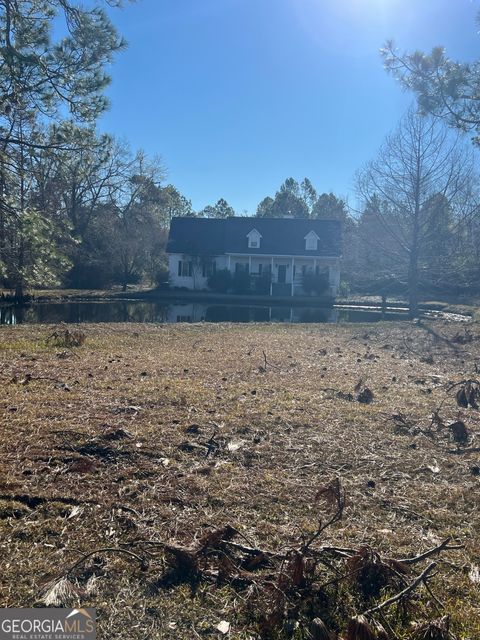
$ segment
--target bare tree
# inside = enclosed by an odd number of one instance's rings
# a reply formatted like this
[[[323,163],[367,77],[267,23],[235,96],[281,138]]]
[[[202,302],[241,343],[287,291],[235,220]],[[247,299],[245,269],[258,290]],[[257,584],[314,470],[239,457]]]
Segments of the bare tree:
[[[418,313],[419,284],[426,257],[442,231],[449,232],[459,221],[459,216],[466,217],[474,208],[473,199],[466,201],[471,195],[471,186],[473,175],[473,160],[471,151],[466,149],[459,135],[454,136],[436,119],[421,116],[411,108],[393,133],[387,137],[376,159],[368,164],[358,176],[357,186],[361,196],[368,202],[375,195],[381,203],[377,214],[383,229],[392,240],[397,260],[404,268],[407,281],[410,312],[414,318]],[[445,207],[433,206],[434,203],[447,203],[451,217],[446,220]],[[439,252],[446,249],[438,244]]]

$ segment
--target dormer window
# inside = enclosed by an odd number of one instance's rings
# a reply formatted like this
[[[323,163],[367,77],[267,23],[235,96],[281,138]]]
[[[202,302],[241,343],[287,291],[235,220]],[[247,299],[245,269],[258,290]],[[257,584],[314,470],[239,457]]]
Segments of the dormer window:
[[[256,229],[252,229],[247,235],[248,243],[248,248],[256,249],[260,248],[260,244],[262,236]]]
[[[305,249],[308,251],[316,251],[318,248],[318,243],[319,237],[314,231],[310,231],[305,237]]]

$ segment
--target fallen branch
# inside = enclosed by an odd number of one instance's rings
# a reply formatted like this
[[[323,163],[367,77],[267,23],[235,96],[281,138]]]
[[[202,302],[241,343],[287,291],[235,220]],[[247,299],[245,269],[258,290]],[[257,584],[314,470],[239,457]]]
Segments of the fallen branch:
[[[69,575],[89,558],[96,555],[103,553],[119,553],[133,558],[138,561],[141,567],[142,571],[146,571],[148,568],[148,563],[146,559],[131,551],[121,548],[107,547],[109,548],[100,548],[83,555],[81,558],[64,573],[65,577]]]
[[[265,350],[262,351],[264,360],[264,366],[259,369],[265,372],[266,372],[268,367],[269,366],[273,368],[279,369],[278,365],[276,365],[268,361],[267,356]]]
[[[431,562],[426,568],[413,582],[400,592],[376,606],[364,612],[363,615],[368,616],[389,606],[401,600],[407,596],[428,578],[433,569],[437,566],[437,562]]]
[[[251,547],[237,543],[227,540],[222,540],[221,542],[222,544],[246,554],[254,556],[263,556],[273,558],[280,560],[285,560],[288,555],[267,550],[263,550],[258,548]]]
[[[450,536],[437,546],[421,554],[411,558],[407,558],[398,560],[399,563],[409,565],[417,563],[422,561],[432,556],[448,550],[456,550],[464,548],[464,545],[449,545],[452,539]]]

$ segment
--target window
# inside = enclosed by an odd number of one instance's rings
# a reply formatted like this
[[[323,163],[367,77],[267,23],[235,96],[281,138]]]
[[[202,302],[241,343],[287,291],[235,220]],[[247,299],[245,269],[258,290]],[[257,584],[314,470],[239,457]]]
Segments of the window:
[[[306,246],[305,247],[307,251],[309,250],[316,251],[318,247],[318,242],[319,238],[317,234],[313,231],[310,231],[305,237]]]
[[[243,272],[248,273],[249,271],[249,265],[244,263],[237,263],[239,262],[235,263],[235,273]]]
[[[206,278],[207,277],[211,276],[212,274],[216,272],[216,262],[214,261],[210,261],[202,264],[202,277]]]
[[[178,263],[178,276],[183,277],[191,277],[193,272],[192,267],[192,263],[193,262],[189,261],[180,260]]]
[[[256,249],[260,248],[260,242],[262,237],[260,233],[255,229],[253,229],[247,234],[248,244],[248,248],[251,248]]]

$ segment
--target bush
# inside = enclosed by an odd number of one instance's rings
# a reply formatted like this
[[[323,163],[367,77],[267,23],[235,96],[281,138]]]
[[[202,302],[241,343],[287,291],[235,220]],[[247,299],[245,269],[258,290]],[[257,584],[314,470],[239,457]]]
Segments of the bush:
[[[341,280],[338,291],[338,294],[343,297],[348,297],[350,293],[350,286],[348,282],[344,280]]]
[[[211,274],[208,278],[207,283],[209,288],[213,291],[220,293],[227,293],[232,285],[232,277],[230,271],[226,269],[222,269],[224,270],[219,270]]]
[[[100,263],[93,263],[89,264],[81,263],[76,263],[71,269],[67,275],[65,281],[66,286],[75,289],[105,289],[111,287],[113,280],[113,276],[111,270],[108,265]]]
[[[113,279],[114,283],[122,285],[139,285],[142,281],[142,273],[139,271],[134,271],[130,273],[126,274],[122,268],[119,266],[113,271]]]
[[[169,279],[169,268],[164,264],[158,266],[154,273],[154,282],[157,287],[164,287],[168,283]]]
[[[251,278],[249,273],[243,270],[235,273],[232,280],[232,286],[234,293],[239,294],[245,294],[250,292],[251,288]]]
[[[308,274],[308,273],[303,276],[302,285],[305,292],[310,295],[313,294],[317,295],[321,295],[325,293],[329,287],[329,281],[328,274],[324,273],[318,274]]]
[[[270,294],[271,277],[270,273],[267,272],[254,279],[254,287],[255,293],[262,295],[266,295]]]
[[[46,338],[46,344],[52,344],[58,347],[65,347],[69,348],[82,346],[85,342],[86,338],[86,334],[80,329],[65,329],[56,330]]]

